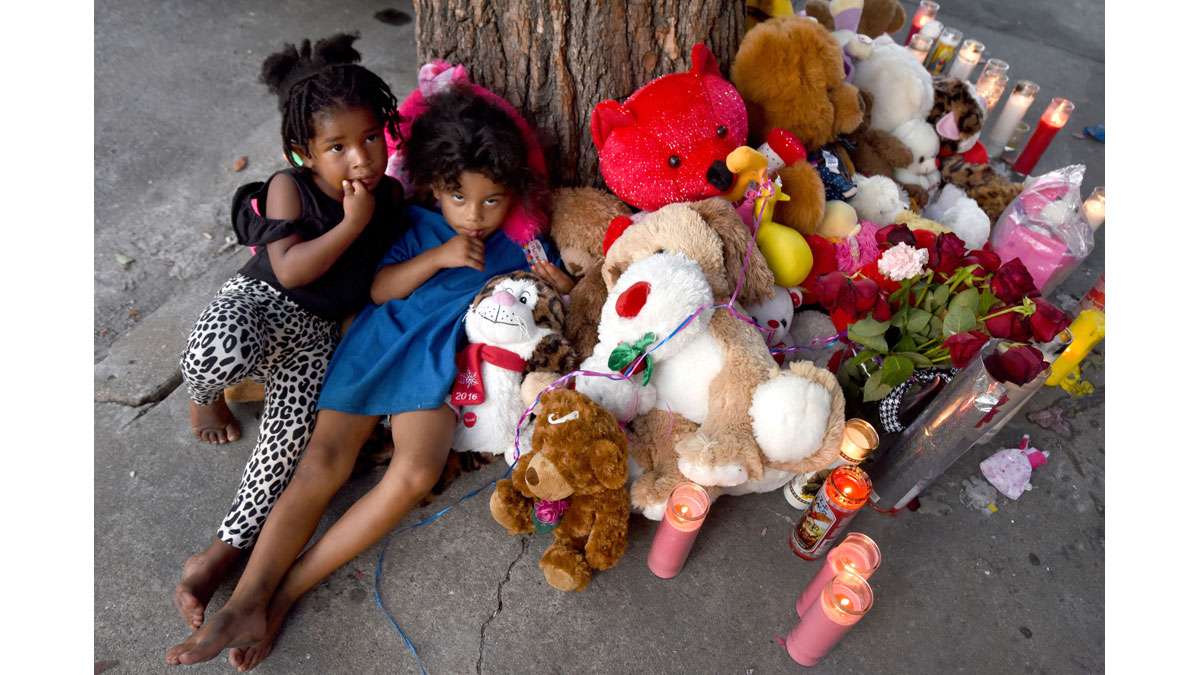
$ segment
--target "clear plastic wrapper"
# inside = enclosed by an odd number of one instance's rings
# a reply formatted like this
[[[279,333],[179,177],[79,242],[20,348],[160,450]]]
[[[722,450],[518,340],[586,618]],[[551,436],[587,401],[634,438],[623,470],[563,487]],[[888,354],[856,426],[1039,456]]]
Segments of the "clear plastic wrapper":
[[[1081,209],[1082,199],[1080,190],[1085,170],[1084,165],[1072,165],[1027,180],[1021,193],[1006,209],[993,227],[990,240],[993,249],[1004,262],[1019,257],[1030,273],[1039,291],[1046,294],[1064,280],[1094,248],[1094,233]]]
[[[1002,343],[993,338],[965,368],[960,371],[901,434],[885,456],[880,457],[869,470],[874,490],[875,507],[885,510],[902,508],[945,472],[951,465],[977,443],[989,441],[1024,405],[1043,385],[1050,370],[1045,370],[1024,386],[994,380],[988,373],[983,360]]]

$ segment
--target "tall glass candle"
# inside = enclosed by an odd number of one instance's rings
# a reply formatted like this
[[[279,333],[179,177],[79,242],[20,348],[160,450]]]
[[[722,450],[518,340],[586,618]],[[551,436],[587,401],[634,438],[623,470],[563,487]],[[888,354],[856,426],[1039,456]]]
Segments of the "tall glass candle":
[[[909,42],[907,49],[914,57],[918,62],[923,64],[926,60],[933,43],[933,40],[927,36],[917,33]]]
[[[842,440],[838,457],[824,469],[798,474],[783,489],[786,501],[795,508],[802,511],[807,510],[829,474],[837,467],[847,465],[857,466],[863,463],[878,446],[879,442],[878,433],[870,423],[860,418],[853,418],[845,422]]]
[[[913,36],[919,32],[927,23],[935,18],[940,6],[938,3],[931,0],[921,0],[913,15],[909,33],[906,39],[906,45],[912,41]]]
[[[785,646],[792,659],[803,666],[810,667],[819,663],[867,612],[873,604],[873,592],[867,581],[860,575],[850,570],[845,570],[833,578],[823,589],[818,599],[806,611],[786,639]]]
[[[975,67],[981,59],[986,47],[982,42],[972,39],[966,39],[962,44],[948,72],[948,77],[967,81]]]
[[[813,578],[798,599],[796,606],[797,616],[803,616],[805,612],[818,598],[823,590],[836,575],[844,570],[854,571],[865,579],[869,579],[878,568],[881,561],[881,553],[876,543],[865,534],[855,532],[848,534],[843,542],[831,550],[817,575]]]
[[[982,73],[976,84],[976,91],[979,96],[984,99],[989,111],[994,107],[1001,97],[1008,82],[1007,72],[1010,65],[999,59],[987,59]]]
[[[928,67],[932,75],[937,76],[942,74],[962,40],[963,36],[962,32],[956,29],[947,27],[941,33],[930,57]]]
[[[990,156],[998,156],[1033,102],[1039,90],[1039,86],[1035,83],[1027,80],[1020,80],[1014,86],[1003,109],[989,132],[985,146]]]
[[[871,481],[865,471],[858,467],[848,465],[838,467],[831,472],[808,510],[795,527],[789,537],[789,544],[794,554],[806,560],[815,560],[825,555],[840,534],[869,499],[872,491]]]
[[[1100,186],[1095,188],[1091,194],[1083,203],[1083,213],[1090,226],[1095,230],[1099,228],[1105,221],[1105,196],[1104,187]]]
[[[694,483],[684,481],[674,488],[669,497],[663,519],[659,525],[648,556],[648,566],[656,576],[666,579],[673,578],[682,569],[709,509],[710,501],[705,489]]]
[[[1064,98],[1054,98],[1050,103],[1039,120],[1038,125],[1021,154],[1013,165],[1013,171],[1019,174],[1027,175],[1032,171],[1051,142],[1058,132],[1067,122],[1075,107],[1072,102]]]

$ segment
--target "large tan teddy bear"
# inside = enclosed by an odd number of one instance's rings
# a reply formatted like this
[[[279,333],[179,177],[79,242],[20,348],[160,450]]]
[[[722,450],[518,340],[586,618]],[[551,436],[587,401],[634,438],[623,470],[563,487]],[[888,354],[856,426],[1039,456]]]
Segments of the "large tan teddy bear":
[[[532,533],[534,529],[532,514],[538,500],[550,502],[570,501],[554,532],[554,541],[544,553],[539,564],[548,583],[559,590],[574,591],[583,590],[591,580],[593,571],[611,568],[619,561],[626,549],[630,511],[628,495],[625,488],[628,467],[626,439],[611,414],[578,392],[560,388],[543,395],[532,438],[532,452],[521,456],[514,467],[511,478],[498,481],[490,501],[492,517],[512,534]]]
[[[843,426],[844,400],[833,376],[803,361],[781,371],[756,328],[715,305],[728,301],[741,271],[746,249],[728,250],[709,221],[737,217],[731,205],[719,199],[691,204],[670,204],[628,228],[610,247],[602,269],[609,295],[602,310],[597,347],[580,368],[599,372],[627,370],[642,353],[647,355],[629,381],[586,376],[576,379],[576,388],[623,420],[632,420],[631,452],[644,472],[631,487],[632,503],[649,518],[660,519],[670,490],[685,477],[718,493],[760,491],[778,488],[796,473],[826,467],[835,457]],[[758,250],[751,248],[750,266],[755,282],[771,287],[771,276]],[[699,309],[699,313],[679,331],[674,331]]]
[[[782,16],[759,24],[745,34],[731,68],[731,79],[746,104],[752,143],[764,141],[771,130],[778,128],[791,133],[803,144],[810,158],[820,162],[825,171],[841,175],[848,181],[855,172],[846,149],[835,143],[839,136],[854,132],[862,123],[863,111],[858,89],[845,81],[841,48],[829,31],[811,18],[799,16]],[[790,201],[778,203],[774,219],[805,234],[814,234],[823,217],[827,191],[818,170],[806,162],[798,162],[779,171],[784,193],[790,196]],[[826,153],[836,161],[826,160]]]

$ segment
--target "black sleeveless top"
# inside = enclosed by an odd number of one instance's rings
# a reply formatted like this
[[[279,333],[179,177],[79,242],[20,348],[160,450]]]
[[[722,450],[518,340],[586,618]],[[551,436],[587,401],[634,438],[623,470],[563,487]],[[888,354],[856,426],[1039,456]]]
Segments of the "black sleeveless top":
[[[256,253],[240,271],[243,275],[266,282],[305,309],[324,319],[339,320],[360,309],[369,300],[370,288],[379,263],[395,241],[407,228],[402,199],[403,191],[396,179],[385,176],[373,192],[376,202],[372,218],[359,236],[320,278],[304,286],[288,289],[280,284],[270,264],[265,245],[297,233],[305,242],[319,237],[339,224],[345,215],[342,203],[326,195],[314,182],[310,170],[291,168],[278,172],[265,182],[255,182],[240,187],[235,194],[231,211],[234,230],[239,244],[259,247]],[[301,202],[301,215],[295,221],[265,218],[267,187],[277,173],[287,174],[297,186]]]

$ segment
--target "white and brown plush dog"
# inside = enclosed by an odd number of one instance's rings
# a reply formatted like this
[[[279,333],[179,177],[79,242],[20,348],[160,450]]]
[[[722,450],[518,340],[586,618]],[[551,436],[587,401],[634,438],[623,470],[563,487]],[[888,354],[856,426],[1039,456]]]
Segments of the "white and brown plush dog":
[[[492,278],[474,299],[464,319],[469,345],[458,356],[459,371],[448,401],[460,414],[453,446],[457,451],[504,454],[509,464],[514,463],[513,450],[516,427],[525,408],[520,388],[527,375],[536,372],[552,379],[575,368],[577,362],[573,351],[563,338],[564,306],[558,292],[529,272],[517,272]],[[526,437],[521,445],[528,448]]]
[[[652,520],[661,518],[670,489],[686,478],[708,488],[711,494],[770,490],[779,487],[798,472],[823,468],[835,457],[843,426],[844,400],[833,375],[806,363],[794,363],[782,370],[771,356],[759,330],[712,305],[727,301],[742,272],[741,265],[749,239],[731,247],[719,234],[721,221],[739,222],[731,204],[716,199],[692,204],[672,204],[658,210],[624,232],[610,247],[602,270],[609,294],[601,313],[598,344],[582,368],[597,371],[625,371],[640,353],[649,356],[628,381],[586,376],[576,381],[576,388],[621,419],[631,419],[631,452],[643,472],[630,488],[633,504]],[[757,249],[752,249],[747,279],[764,277],[770,290],[770,272]],[[680,327],[696,310],[701,310],[686,326]]]

